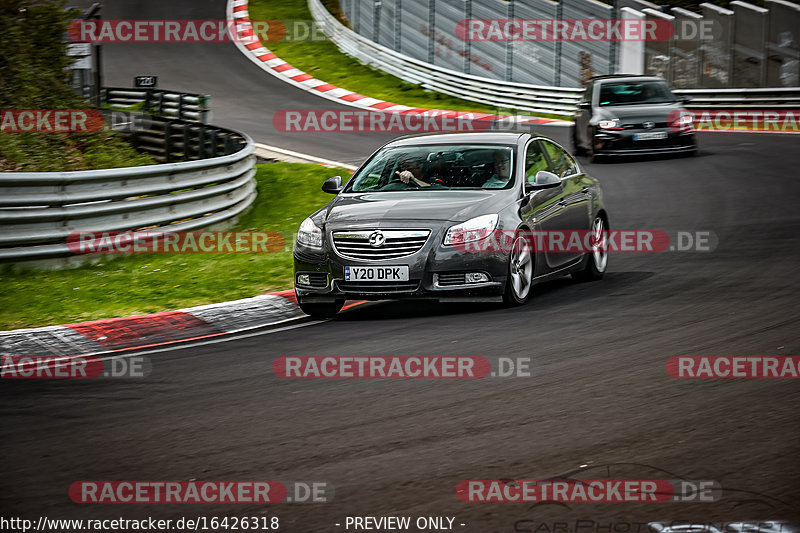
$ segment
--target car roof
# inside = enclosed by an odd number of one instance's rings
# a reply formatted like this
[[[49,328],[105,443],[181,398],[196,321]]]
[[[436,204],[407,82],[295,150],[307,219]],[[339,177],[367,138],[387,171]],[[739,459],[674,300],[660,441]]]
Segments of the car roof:
[[[666,81],[665,79],[657,76],[622,74],[616,74],[614,75],[608,75],[596,76],[589,79],[593,82],[612,81]]]
[[[476,143],[481,144],[485,143],[498,144],[516,144],[522,136],[527,135],[539,136],[538,134],[528,131],[493,130],[493,131],[459,132],[435,132],[418,134],[401,137],[390,142],[385,145],[386,147],[395,146],[404,146],[432,144],[463,144]]]

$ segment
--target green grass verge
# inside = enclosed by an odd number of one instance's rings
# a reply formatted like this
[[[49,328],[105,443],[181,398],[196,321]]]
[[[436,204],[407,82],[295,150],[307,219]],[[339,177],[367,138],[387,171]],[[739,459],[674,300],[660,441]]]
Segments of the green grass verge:
[[[0,329],[5,330],[149,313],[247,297],[292,287],[292,236],[304,218],[331,200],[331,195],[321,192],[321,185],[326,178],[340,173],[346,179],[350,174],[346,169],[330,169],[316,165],[283,163],[258,165],[256,178],[260,192],[251,209],[241,217],[234,230],[283,231],[287,241],[283,251],[276,253],[252,254],[142,254],[106,257],[99,263],[69,270],[43,271],[26,269],[14,264],[0,267]]]
[[[296,42],[284,41],[272,42],[261,39],[264,46],[293,66],[325,82],[371,97],[413,107],[506,114],[522,114],[564,119],[560,116],[518,111],[506,108],[502,109],[427,90],[362,64],[355,59],[342,53],[333,42],[300,41]],[[249,12],[251,20],[281,20],[285,21],[302,20],[308,21],[312,19],[306,0],[249,0]]]
[[[56,172],[103,169],[150,165],[156,163],[150,156],[140,153],[110,130],[90,133],[64,133],[32,132],[4,133],[0,136],[0,171],[12,172]]]

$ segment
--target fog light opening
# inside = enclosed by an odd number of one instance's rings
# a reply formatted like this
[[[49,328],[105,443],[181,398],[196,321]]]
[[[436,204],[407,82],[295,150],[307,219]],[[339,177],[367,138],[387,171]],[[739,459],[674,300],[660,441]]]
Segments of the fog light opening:
[[[466,283],[479,283],[488,282],[489,278],[487,274],[479,272],[471,272],[466,274]]]

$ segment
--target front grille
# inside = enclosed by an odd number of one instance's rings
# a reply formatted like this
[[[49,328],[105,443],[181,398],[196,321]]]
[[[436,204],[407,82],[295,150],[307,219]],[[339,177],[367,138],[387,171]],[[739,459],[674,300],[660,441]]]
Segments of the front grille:
[[[344,281],[336,281],[337,287],[343,292],[348,292],[364,294],[371,293],[390,293],[411,292],[416,291],[419,287],[420,281],[398,282],[372,282],[368,283]]]
[[[623,125],[623,129],[641,129],[645,131],[650,131],[645,129],[642,122],[640,123],[628,123]],[[667,122],[655,122],[652,130],[669,127]]]
[[[442,273],[438,274],[438,282],[437,282],[439,286],[449,286],[462,285],[466,284],[466,273]]]
[[[343,257],[362,260],[376,260],[395,259],[407,256],[417,252],[423,247],[430,234],[429,230],[368,230],[364,231],[341,231],[333,232],[333,244],[338,254]],[[375,246],[370,243],[375,241],[383,239],[381,246]]]

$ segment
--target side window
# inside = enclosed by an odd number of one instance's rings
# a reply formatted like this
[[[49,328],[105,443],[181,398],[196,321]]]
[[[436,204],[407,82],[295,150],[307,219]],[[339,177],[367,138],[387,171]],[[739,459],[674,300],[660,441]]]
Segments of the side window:
[[[528,146],[526,150],[525,161],[525,167],[526,179],[528,182],[533,183],[537,172],[548,169],[547,163],[538,140],[533,140]]]
[[[550,160],[551,164],[549,170],[561,178],[574,174],[577,172],[575,163],[571,156],[564,151],[564,150],[553,143],[542,139],[542,142]]]
[[[582,101],[590,103],[592,102],[592,91],[594,84],[594,83],[590,81],[587,86],[583,96]]]

